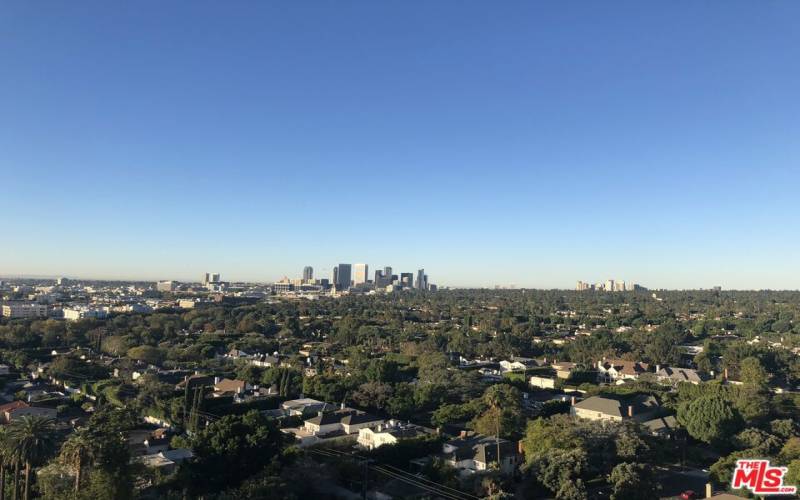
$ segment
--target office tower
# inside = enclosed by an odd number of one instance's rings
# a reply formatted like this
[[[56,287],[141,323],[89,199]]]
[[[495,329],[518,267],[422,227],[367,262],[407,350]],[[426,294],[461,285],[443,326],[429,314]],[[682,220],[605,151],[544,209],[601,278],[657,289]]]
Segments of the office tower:
[[[175,290],[176,285],[176,281],[159,281],[156,285],[156,289],[159,291],[171,291]]]
[[[313,267],[309,266],[305,266],[303,270],[303,281],[307,283],[313,281]]]
[[[386,278],[391,278],[392,274],[393,271],[391,266],[386,266],[384,267],[383,276]]]
[[[339,264],[337,267],[338,270],[335,283],[337,289],[348,289],[351,284],[351,274],[352,268],[351,264]]]
[[[338,287],[338,282],[339,284],[338,277],[338,267],[334,267],[332,270],[332,275],[331,282],[333,286]]]
[[[616,282],[615,283],[615,291],[624,291],[626,290],[626,286],[625,281],[618,281]]]
[[[424,269],[419,269],[417,272],[416,284],[416,288],[419,289],[424,289],[425,274]]]
[[[614,291],[615,287],[615,281],[613,280],[607,280],[605,284],[604,290],[607,291]]]
[[[413,288],[413,273],[401,273],[400,278],[400,282],[402,287],[405,288]]]
[[[221,281],[219,273],[211,273],[210,276],[210,283],[218,283]]]
[[[421,289],[426,290],[428,290],[428,276],[429,275],[425,274],[423,276],[423,285],[421,288]]]
[[[204,275],[203,282],[204,285],[208,284],[210,281],[210,273],[206,272]]]
[[[383,282],[383,271],[381,270],[376,270],[374,274],[374,284],[376,288],[380,287],[385,286]]]
[[[354,284],[356,285],[365,284],[368,280],[368,265],[363,263],[357,263],[354,267]]]

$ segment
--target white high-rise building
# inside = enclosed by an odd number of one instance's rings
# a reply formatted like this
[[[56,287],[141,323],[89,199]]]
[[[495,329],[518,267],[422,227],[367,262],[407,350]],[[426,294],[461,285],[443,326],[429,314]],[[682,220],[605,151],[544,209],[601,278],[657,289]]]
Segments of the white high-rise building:
[[[368,265],[363,263],[358,263],[354,265],[354,284],[357,285],[366,283],[368,280]]]

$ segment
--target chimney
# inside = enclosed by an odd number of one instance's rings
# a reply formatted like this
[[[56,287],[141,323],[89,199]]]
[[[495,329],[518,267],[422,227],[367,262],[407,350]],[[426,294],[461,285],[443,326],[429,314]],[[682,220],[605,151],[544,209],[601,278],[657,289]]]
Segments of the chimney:
[[[460,430],[460,435],[458,436],[463,439],[467,437],[467,432],[466,430],[462,430],[461,432]]]
[[[711,483],[710,482],[705,484],[705,493],[706,491],[705,497],[707,498],[711,498],[713,495],[713,487]]]
[[[576,398],[575,396],[571,396],[570,402],[571,406],[574,406],[576,403]]]
[[[633,417],[634,413],[634,410],[632,405],[629,405],[628,408],[628,417]]]
[[[340,405],[340,409],[343,410],[345,409],[345,404],[343,401]]]
[[[728,373],[728,368],[725,368],[724,371],[724,375],[723,379],[727,381],[728,379],[729,374]]]
[[[523,442],[524,441],[520,440],[518,442],[518,454],[523,455],[524,455],[524,447]]]
[[[658,363],[655,368],[656,369],[656,373],[657,373],[661,371],[661,367]]]

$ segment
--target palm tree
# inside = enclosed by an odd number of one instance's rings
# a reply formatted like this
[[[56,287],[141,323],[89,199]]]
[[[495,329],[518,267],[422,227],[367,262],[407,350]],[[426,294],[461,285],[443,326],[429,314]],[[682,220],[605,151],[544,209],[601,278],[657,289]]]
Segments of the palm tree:
[[[70,465],[75,468],[75,492],[79,492],[83,468],[92,457],[94,450],[94,442],[89,432],[85,429],[77,429],[65,442],[61,449],[61,459],[63,463]]]
[[[15,420],[9,425],[9,435],[18,456],[18,461],[24,463],[25,467],[24,500],[30,500],[30,474],[32,465],[38,464],[52,454],[56,446],[56,439],[53,419],[32,415],[27,415]]]
[[[15,459],[15,451],[13,447],[13,444],[9,438],[6,426],[2,426],[0,429],[0,500],[5,500],[5,489],[6,467],[12,464]]]

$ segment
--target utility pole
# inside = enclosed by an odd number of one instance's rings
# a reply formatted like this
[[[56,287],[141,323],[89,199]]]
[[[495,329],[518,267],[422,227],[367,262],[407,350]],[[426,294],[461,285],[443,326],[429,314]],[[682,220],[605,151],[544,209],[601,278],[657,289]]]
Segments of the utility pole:
[[[361,494],[362,500],[366,500],[367,496],[368,486],[368,477],[369,465],[368,460],[364,459],[362,462],[363,471],[362,490]]]

